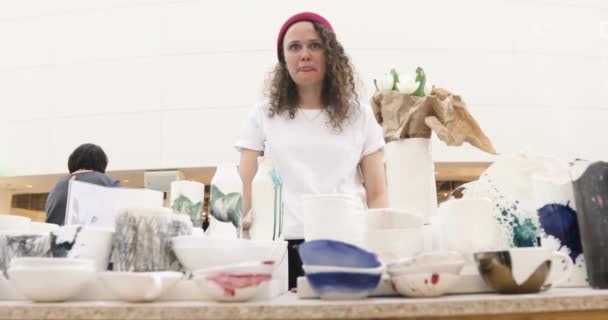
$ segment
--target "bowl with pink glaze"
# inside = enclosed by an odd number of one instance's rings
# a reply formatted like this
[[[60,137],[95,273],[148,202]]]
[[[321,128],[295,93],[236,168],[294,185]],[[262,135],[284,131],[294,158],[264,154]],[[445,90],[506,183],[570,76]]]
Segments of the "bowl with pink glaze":
[[[275,266],[274,260],[256,261],[196,270],[194,273],[194,280],[202,291],[204,295],[215,301],[222,302],[241,302],[250,300],[267,287],[271,279]]]

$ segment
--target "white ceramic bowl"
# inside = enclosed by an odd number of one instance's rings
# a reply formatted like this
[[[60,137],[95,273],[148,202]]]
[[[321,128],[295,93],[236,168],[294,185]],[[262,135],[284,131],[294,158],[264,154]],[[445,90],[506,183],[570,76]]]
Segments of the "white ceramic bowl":
[[[417,255],[411,258],[407,258],[396,261],[387,265],[387,271],[392,276],[397,276],[405,274],[426,273],[437,273],[459,275],[465,263],[463,255],[458,252],[450,251],[438,251],[436,252],[428,252]]]
[[[286,242],[282,241],[256,241],[240,239],[216,239],[211,242],[201,242],[195,246],[189,247],[174,246],[173,248],[179,261],[189,270],[193,271],[213,267],[241,263],[249,261],[258,261],[271,260],[278,263],[282,260],[285,253]]]
[[[419,254],[424,251],[424,233],[423,226],[417,226],[419,227],[405,228],[381,229],[375,229],[369,230],[365,233],[365,237],[368,249],[376,254],[383,262],[388,263],[401,259]]]
[[[424,221],[419,215],[404,211],[391,208],[376,208],[376,209],[367,209],[366,225],[368,230],[383,229],[398,229],[405,228],[422,227]]]
[[[86,227],[82,227],[78,233],[77,229],[81,226],[73,225],[63,226],[51,232],[56,236],[56,243],[71,242],[75,241],[71,248],[67,253],[67,257],[74,258],[91,259],[95,261],[95,265],[98,271],[106,271],[108,266],[112,247],[112,238],[114,231],[108,228]]]
[[[88,268],[95,268],[94,261],[90,259],[60,258],[41,257],[22,257],[18,258],[13,258],[10,264],[10,268],[18,268],[22,267],[29,268],[65,267],[70,268],[74,267],[77,268],[81,267]]]
[[[404,296],[411,297],[436,297],[446,294],[451,287],[457,282],[460,276],[446,273],[418,273],[416,274],[406,274],[391,278],[393,286],[398,293]]]
[[[362,200],[350,195],[344,194],[321,194],[319,195],[303,195],[301,198],[301,203],[304,220],[304,236],[307,241],[323,239],[335,240],[354,244],[361,247],[365,247],[365,240],[364,238],[366,214],[363,205]]]
[[[127,302],[150,302],[157,299],[168,290],[175,286],[180,279],[182,278],[183,274],[179,272],[165,271],[163,272],[103,272],[99,273],[99,277],[115,296],[121,300]]]
[[[266,288],[272,278],[272,274],[275,266],[272,261],[257,261],[198,270],[194,273],[195,275],[194,280],[205,295],[215,301],[230,302],[240,302],[249,300]]]
[[[303,270],[307,273],[333,272],[356,273],[362,273],[375,274],[384,272],[385,267],[384,265],[374,268],[355,268],[351,267],[329,266],[307,265],[303,265]]]
[[[203,233],[204,234],[188,235],[176,236],[171,238],[172,245],[175,249],[175,247],[198,247],[213,244],[215,240],[217,245],[217,240],[214,238]],[[209,243],[206,242],[209,241]]]
[[[77,295],[87,283],[94,279],[95,272],[95,268],[75,267],[41,267],[37,268],[21,267],[8,269],[9,280],[18,290],[26,298],[35,302],[57,302],[69,300]]]
[[[29,225],[29,230],[32,232],[50,233],[50,232],[59,228],[60,226],[56,224],[40,222],[36,222],[32,221]]]
[[[30,226],[31,219],[27,217],[15,215],[0,214],[0,230],[10,230],[25,231],[29,230]]]

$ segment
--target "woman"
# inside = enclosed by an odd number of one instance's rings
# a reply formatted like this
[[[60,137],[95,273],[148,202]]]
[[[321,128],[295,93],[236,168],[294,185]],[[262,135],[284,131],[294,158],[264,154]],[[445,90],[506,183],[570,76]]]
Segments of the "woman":
[[[300,197],[304,194],[346,193],[361,197],[369,207],[388,207],[382,147],[384,143],[382,130],[375,119],[370,107],[358,103],[353,69],[329,22],[318,14],[306,12],[294,15],[285,22],[278,35],[277,44],[278,63],[272,75],[269,91],[269,101],[254,107],[243,127],[241,136],[236,146],[241,152],[239,169],[243,184],[243,212],[247,213],[251,207],[251,182],[257,171],[257,157],[263,154],[272,158],[283,179],[284,187],[284,237],[288,240],[289,278],[289,288],[295,288],[297,277],[303,274],[297,248],[304,238],[303,215],[300,205]]]
[[[120,187],[120,182],[106,175],[105,171],[108,163],[108,159],[102,148],[93,144],[82,144],[72,152],[68,160],[68,167],[70,175],[60,178],[49,194],[46,203],[46,222],[61,225],[65,225],[66,206],[68,193],[69,181],[74,180],[81,181],[103,186]]]

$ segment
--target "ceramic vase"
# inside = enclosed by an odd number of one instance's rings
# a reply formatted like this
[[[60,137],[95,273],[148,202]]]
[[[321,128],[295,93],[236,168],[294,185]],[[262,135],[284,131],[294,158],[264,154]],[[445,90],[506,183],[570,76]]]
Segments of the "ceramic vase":
[[[203,218],[203,212],[205,188],[204,184],[194,181],[175,181],[171,183],[171,195],[170,206],[173,210],[174,213],[187,215],[193,223],[193,227],[198,228],[202,228]]]
[[[386,143],[385,149],[386,165],[389,203],[391,208],[418,214],[423,218],[424,223],[428,223],[431,216],[435,215],[437,211],[437,200],[435,178],[435,170],[431,154],[431,144],[430,139],[424,138],[410,138]]]
[[[260,157],[258,160],[258,170],[252,182],[252,221],[250,233],[251,240],[278,240],[282,239],[283,209],[283,201],[282,196],[283,184],[280,176],[278,170],[274,167],[271,159],[267,157]]]
[[[170,208],[151,208],[131,207],[119,211],[115,218],[115,233],[113,237],[112,262],[114,271],[150,272],[155,271],[181,271],[182,267],[172,249],[171,238],[182,235],[190,235],[192,231],[192,224],[188,216],[174,214]]]
[[[210,235],[215,237],[230,238],[240,238],[242,233],[242,182],[238,173],[236,166],[231,164],[222,164],[217,167],[217,170],[211,182],[210,209],[210,219],[209,226],[206,231]]]
[[[608,206],[608,163],[604,162],[596,162],[594,163],[581,163],[575,164],[572,175],[577,214],[582,244],[583,253],[585,258],[589,283],[594,288],[599,288],[604,289],[608,288],[608,250]]]

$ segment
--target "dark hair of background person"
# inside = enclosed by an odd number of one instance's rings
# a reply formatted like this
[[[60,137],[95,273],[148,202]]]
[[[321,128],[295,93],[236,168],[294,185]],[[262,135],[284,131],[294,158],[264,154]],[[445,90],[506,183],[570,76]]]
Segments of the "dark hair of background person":
[[[75,149],[69,157],[68,164],[69,173],[71,174],[79,170],[91,170],[104,173],[108,164],[108,159],[102,148],[94,144],[87,143],[81,145]]]

